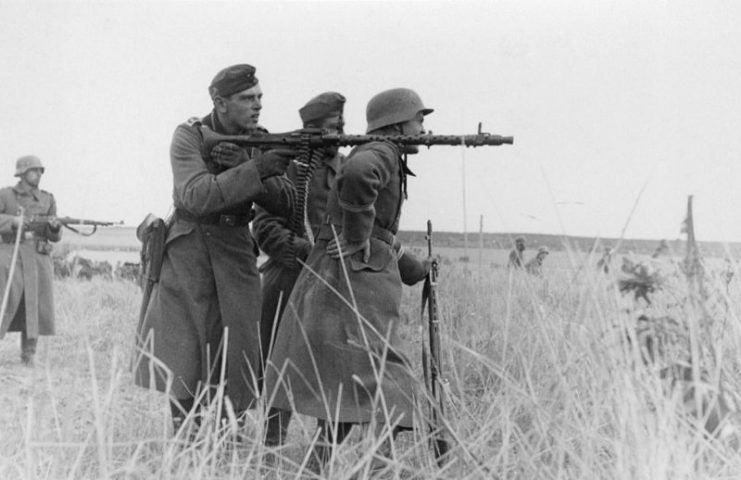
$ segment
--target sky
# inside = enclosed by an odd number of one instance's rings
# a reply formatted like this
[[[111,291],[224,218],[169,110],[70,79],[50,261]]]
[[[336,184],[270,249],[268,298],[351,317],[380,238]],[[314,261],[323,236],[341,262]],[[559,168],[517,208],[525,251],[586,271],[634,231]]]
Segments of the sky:
[[[173,200],[169,148],[174,128],[192,116],[204,116],[212,109],[207,87],[217,70],[238,63],[254,64],[264,94],[261,124],[274,133],[300,128],[298,109],[315,94],[331,90],[346,95],[346,133],[365,133],[365,105],[374,94],[389,88],[412,87],[435,112],[425,119],[426,128],[437,134],[471,134],[481,121],[486,132],[514,136],[514,145],[481,148],[433,147],[409,159],[416,176],[409,181],[409,198],[402,211],[401,230],[424,230],[428,218],[438,231],[478,231],[483,218],[483,231],[641,238],[679,238],[688,195],[694,195],[695,232],[699,240],[741,241],[740,196],[741,150],[741,2],[618,0],[391,2],[350,1],[258,2],[171,1],[23,2],[0,0],[0,172],[12,185],[15,159],[36,153],[47,167],[41,187],[54,193],[61,215],[138,224],[147,213],[166,216]]]

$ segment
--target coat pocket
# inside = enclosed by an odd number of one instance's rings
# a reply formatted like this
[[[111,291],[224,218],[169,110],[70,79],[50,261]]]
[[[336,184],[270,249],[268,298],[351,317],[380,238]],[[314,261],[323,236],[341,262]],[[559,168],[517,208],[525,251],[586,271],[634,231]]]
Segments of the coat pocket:
[[[395,255],[391,247],[382,241],[372,237],[370,237],[370,245],[371,253],[367,263],[362,261],[363,252],[359,251],[352,255],[349,260],[349,266],[351,270],[356,272],[361,271],[370,271],[379,272],[385,270],[393,260],[395,262]]]
[[[194,226],[188,222],[177,221],[169,226],[165,243],[166,246],[173,242],[178,238],[185,236],[189,234],[194,230]]]

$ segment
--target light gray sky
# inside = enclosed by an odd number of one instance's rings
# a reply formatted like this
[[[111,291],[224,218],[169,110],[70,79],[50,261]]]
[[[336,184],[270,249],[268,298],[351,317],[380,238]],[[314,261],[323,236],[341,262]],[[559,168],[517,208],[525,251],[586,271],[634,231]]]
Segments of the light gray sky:
[[[0,0],[0,129],[0,156],[10,185],[15,159],[30,152],[39,155],[48,167],[41,186],[55,193],[61,214],[138,223],[149,211],[163,216],[170,206],[172,185],[168,151],[176,124],[211,111],[207,87],[217,70],[234,63],[253,63],[265,95],[261,123],[274,133],[300,127],[297,109],[321,91],[334,90],[346,95],[347,133],[364,133],[365,106],[370,97],[385,88],[411,86],[435,112],[426,119],[427,128],[439,134],[474,133],[480,120],[488,132],[515,136],[515,145],[462,150],[456,147],[432,147],[409,160],[418,177],[411,179],[401,229],[423,230],[428,217],[438,230],[463,231],[463,161],[465,165],[467,230],[476,231],[483,214],[485,231],[618,236],[642,188],[646,187],[625,234],[629,237],[678,238],[688,194],[694,194],[698,239],[741,241],[739,210],[741,166],[741,2],[618,0],[443,2],[12,2]]]

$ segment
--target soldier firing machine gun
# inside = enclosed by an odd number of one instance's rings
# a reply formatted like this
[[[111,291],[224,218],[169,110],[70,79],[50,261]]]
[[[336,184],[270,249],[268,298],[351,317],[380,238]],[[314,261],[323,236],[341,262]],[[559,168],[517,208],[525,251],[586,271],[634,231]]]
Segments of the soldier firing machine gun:
[[[322,149],[326,147],[338,147],[355,146],[376,141],[385,141],[401,146],[412,145],[429,147],[439,145],[474,147],[497,146],[514,143],[514,137],[490,134],[482,131],[482,124],[478,123],[478,133],[471,135],[435,135],[431,133],[419,135],[351,135],[332,133],[316,128],[308,128],[282,133],[273,134],[260,132],[250,135],[221,135],[204,126],[200,126],[203,137],[203,158],[209,158],[215,146],[223,142],[232,143],[242,147],[253,147],[263,150],[274,148],[295,148],[300,152],[294,161],[297,165],[296,198],[292,216],[289,220],[288,227],[294,234],[307,236],[309,241],[313,244],[310,228],[306,228],[306,218],[305,205],[306,189],[316,167],[320,162],[323,154]]]
[[[386,141],[399,145],[414,145],[430,147],[436,145],[462,145],[467,147],[496,146],[507,144],[513,144],[514,140],[512,136],[495,135],[483,132],[479,122],[478,133],[471,135],[433,135],[432,133],[419,135],[352,135],[329,133],[324,130],[316,128],[308,128],[282,133],[258,133],[251,135],[225,135],[219,134],[205,127],[200,128],[204,136],[204,149],[207,154],[219,143],[228,142],[243,146],[257,147],[263,149],[282,147],[308,148],[312,150],[324,147],[336,147],[355,146],[374,141]]]

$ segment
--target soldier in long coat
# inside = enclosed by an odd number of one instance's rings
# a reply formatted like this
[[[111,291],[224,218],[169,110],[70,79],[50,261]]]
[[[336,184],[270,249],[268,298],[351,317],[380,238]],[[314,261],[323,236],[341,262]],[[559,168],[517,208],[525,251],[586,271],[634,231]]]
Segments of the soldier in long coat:
[[[524,256],[525,246],[525,241],[523,237],[517,237],[515,240],[515,246],[510,252],[508,259],[508,268],[520,269],[525,266]]]
[[[311,156],[292,163],[287,169],[286,174],[296,187],[296,206],[290,217],[274,215],[258,206],[252,228],[258,245],[270,258],[261,266],[263,303],[260,330],[263,366],[267,362],[269,351],[281,316],[304,262],[308,256],[317,234],[326,217],[326,208],[329,192],[345,156],[340,154],[336,146],[312,152]],[[345,97],[336,92],[325,92],[311,99],[298,111],[304,128],[317,128],[332,133],[343,133],[344,122],[343,113]],[[291,412],[273,409],[269,413],[269,421],[265,442],[269,445],[280,445],[286,434]]]
[[[39,335],[54,335],[55,325],[53,290],[53,265],[50,255],[52,248],[49,242],[58,242],[61,238],[61,225],[56,219],[56,203],[52,194],[39,188],[40,179],[45,170],[39,158],[35,156],[25,156],[17,159],[15,176],[20,177],[17,185],[0,189],[0,233],[2,240],[0,247],[0,296],[4,293],[10,284],[6,309],[0,323],[0,339],[9,331],[21,331],[21,359],[25,364],[32,365]],[[18,228],[22,228],[17,260],[12,278],[9,278],[12,256]],[[47,220],[33,225],[28,221],[34,216],[47,216]]]
[[[253,202],[275,214],[289,215],[293,196],[293,188],[289,181],[281,176],[294,154],[289,151],[250,152],[230,143],[220,143],[210,153],[203,138],[210,131],[225,135],[248,134],[259,129],[258,120],[262,105],[262,91],[251,65],[235,65],[218,72],[209,89],[214,107],[209,115],[180,125],[176,128],[171,146],[171,161],[174,183],[173,195],[175,210],[167,232],[164,255],[159,281],[154,287],[138,332],[139,357],[136,362],[135,381],[139,385],[169,392],[174,423],[177,428],[203,388],[217,384],[224,355],[226,362],[226,392],[238,413],[251,407],[257,395],[257,379],[260,363],[260,338],[258,333],[261,307],[260,280],[256,263],[257,249],[250,234],[249,223],[253,217]]]
[[[405,158],[407,153],[416,153],[417,147],[402,148],[387,142],[372,142],[354,148],[341,169],[330,195],[327,221],[320,230],[315,244],[297,281],[281,321],[266,377],[266,391],[275,408],[294,411],[319,418],[321,439],[313,457],[322,465],[328,457],[333,440],[341,442],[354,424],[365,424],[372,421],[395,422],[402,428],[412,428],[415,404],[415,381],[408,361],[402,352],[397,330],[400,319],[402,281],[410,285],[423,279],[429,269],[429,262],[423,262],[404,251],[396,238],[408,173]],[[425,108],[417,94],[409,89],[392,89],[376,95],[367,106],[368,133],[384,135],[416,135],[424,132],[423,118],[433,110]]]
[[[274,215],[259,206],[255,208],[256,213],[252,228],[257,244],[270,257],[261,267],[263,296],[261,330],[263,357],[266,361],[275,328],[302,267],[301,263],[307,258],[317,234],[326,217],[326,206],[331,186],[345,157],[335,147],[319,152],[305,164],[291,163],[286,171],[287,176],[294,184],[297,190],[296,205],[304,207],[293,211],[291,217]],[[325,92],[313,98],[299,110],[304,128],[319,128],[331,133],[343,133],[343,118],[344,96],[335,92]]]

